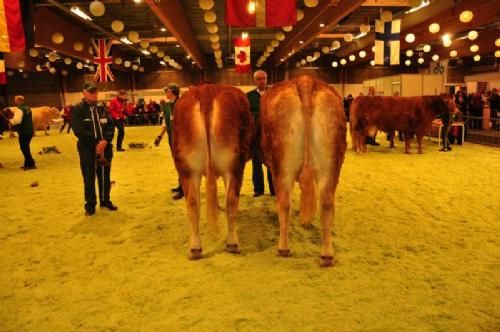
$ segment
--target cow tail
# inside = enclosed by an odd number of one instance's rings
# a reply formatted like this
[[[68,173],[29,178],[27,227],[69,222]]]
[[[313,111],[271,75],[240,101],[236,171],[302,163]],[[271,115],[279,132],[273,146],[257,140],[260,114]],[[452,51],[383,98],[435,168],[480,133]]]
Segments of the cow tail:
[[[218,214],[217,187],[215,171],[213,165],[211,149],[211,144],[210,121],[213,108],[213,103],[215,95],[211,93],[200,95],[200,109],[203,115],[206,137],[207,147],[206,172],[206,189],[207,211],[207,221],[210,231],[215,234],[219,234],[219,229],[217,220]]]
[[[301,101],[304,124],[304,163],[299,178],[299,184],[301,189],[300,210],[300,218],[302,226],[310,224],[316,211],[316,188],[314,180],[314,171],[311,166],[312,122],[313,103],[312,98],[314,87],[314,80],[309,77],[305,77],[299,81],[297,87]]]

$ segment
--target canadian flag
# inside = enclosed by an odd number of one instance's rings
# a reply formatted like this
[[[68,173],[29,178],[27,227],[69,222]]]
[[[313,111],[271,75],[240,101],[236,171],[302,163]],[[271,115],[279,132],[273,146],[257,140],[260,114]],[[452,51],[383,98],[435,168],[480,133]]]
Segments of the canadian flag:
[[[226,0],[226,24],[230,26],[243,27],[275,27],[290,26],[296,24],[296,0]]]
[[[240,37],[234,39],[235,55],[235,69],[237,73],[247,73],[251,71],[250,62],[250,38],[238,38]]]

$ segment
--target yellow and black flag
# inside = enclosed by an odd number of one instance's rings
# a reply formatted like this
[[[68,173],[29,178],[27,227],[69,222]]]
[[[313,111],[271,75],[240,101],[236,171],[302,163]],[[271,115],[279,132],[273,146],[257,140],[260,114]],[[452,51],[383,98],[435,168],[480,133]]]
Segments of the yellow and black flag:
[[[6,84],[7,82],[6,74],[5,70],[4,53],[0,52],[0,84]]]

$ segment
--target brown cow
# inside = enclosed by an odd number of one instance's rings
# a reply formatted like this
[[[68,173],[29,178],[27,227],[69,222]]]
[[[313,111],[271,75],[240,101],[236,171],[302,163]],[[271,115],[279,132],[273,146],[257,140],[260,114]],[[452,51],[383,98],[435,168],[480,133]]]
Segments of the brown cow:
[[[210,84],[202,84],[192,88],[181,96],[175,107],[175,114],[173,128],[173,149],[175,165],[179,174],[187,205],[188,216],[191,223],[190,250],[189,259],[198,259],[202,257],[201,241],[199,233],[200,199],[200,186],[202,175],[206,176],[207,217],[209,225],[213,230],[217,230],[217,212],[218,208],[216,180],[219,176],[223,178],[226,190],[226,211],[228,223],[227,251],[231,253],[240,253],[240,248],[236,226],[237,211],[240,191],[245,163],[249,158],[250,143],[253,135],[253,122],[249,108],[249,103],[244,93],[238,89],[233,87]]]
[[[301,189],[300,218],[303,225],[310,224],[316,209],[316,186],[319,192],[320,210],[320,218],[323,230],[320,267],[333,266],[333,248],[331,236],[331,222],[334,217],[335,193],[346,149],[346,121],[340,97],[334,89],[318,79],[308,76],[301,76],[292,80],[276,84],[262,96],[260,117],[262,136],[261,142],[266,164],[270,169],[272,174],[277,196],[277,207],[280,225],[280,233],[278,247],[279,255],[285,257],[290,256],[288,241],[288,228],[290,217],[290,203],[294,182],[298,181]]]
[[[350,127],[353,149],[359,152],[366,152],[365,137],[374,135],[378,129],[391,134],[391,147],[393,147],[394,131],[397,130],[405,133],[405,153],[410,153],[410,142],[413,135],[416,135],[418,146],[418,153],[422,154],[422,139],[424,135],[428,133],[432,125],[432,121],[437,117],[448,116],[453,113],[455,108],[452,101],[443,96],[401,97],[364,96],[356,98],[351,106],[350,113]]]
[[[45,106],[39,107],[31,107],[34,131],[41,130],[45,131],[45,135],[49,135],[47,129],[53,120],[61,118],[61,112],[57,108]]]

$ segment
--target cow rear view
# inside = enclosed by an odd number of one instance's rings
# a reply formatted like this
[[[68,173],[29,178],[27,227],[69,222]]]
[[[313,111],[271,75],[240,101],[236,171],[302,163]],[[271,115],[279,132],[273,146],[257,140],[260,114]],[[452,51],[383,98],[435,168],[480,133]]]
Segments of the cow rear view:
[[[213,231],[217,232],[217,213],[218,209],[216,179],[221,176],[225,184],[226,200],[226,211],[228,223],[227,251],[231,253],[240,253],[240,247],[236,227],[236,220],[239,197],[245,163],[249,158],[250,144],[253,132],[253,124],[247,99],[243,92],[233,87],[210,84],[202,84],[192,88],[181,96],[175,107],[175,115],[173,127],[173,147],[175,164],[180,176],[182,185],[185,195],[189,220],[191,224],[190,248],[189,259],[199,259],[202,255],[202,250],[199,229],[200,205],[200,187],[202,175],[206,176],[207,217],[208,223]]]
[[[262,139],[261,143],[267,165],[270,169],[274,180],[277,197],[277,207],[280,225],[278,252],[281,256],[290,256],[290,250],[288,244],[288,228],[290,217],[290,203],[294,182],[298,180],[301,189],[300,218],[303,225],[310,223],[316,210],[316,191],[318,191],[320,206],[320,218],[323,230],[320,266],[333,266],[333,248],[331,236],[331,223],[334,217],[335,201],[335,193],[346,149],[346,123],[340,97],[335,90],[320,80],[307,76],[301,76],[293,80],[277,84],[264,94],[261,103],[261,117]]]

